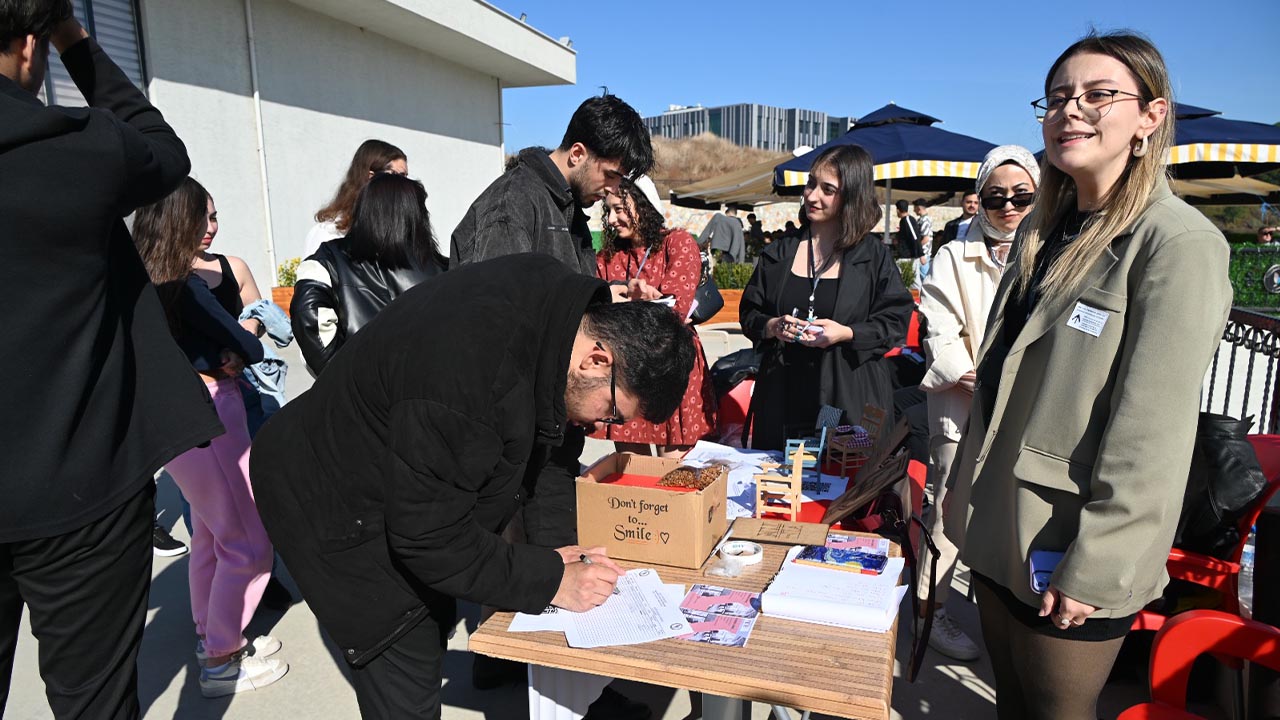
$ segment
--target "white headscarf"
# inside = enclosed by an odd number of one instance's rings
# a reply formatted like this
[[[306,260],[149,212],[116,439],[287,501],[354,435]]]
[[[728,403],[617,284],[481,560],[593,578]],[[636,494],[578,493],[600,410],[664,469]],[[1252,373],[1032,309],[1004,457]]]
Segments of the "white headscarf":
[[[976,190],[982,198],[982,189],[993,171],[1001,165],[1012,162],[1023,168],[1031,177],[1037,189],[1040,181],[1040,168],[1032,153],[1024,147],[1017,145],[1003,145],[995,148],[988,153],[980,167],[976,181]],[[986,237],[999,241],[1012,241],[1015,231],[1006,232],[996,229],[987,217],[985,208],[980,207],[975,219]]]

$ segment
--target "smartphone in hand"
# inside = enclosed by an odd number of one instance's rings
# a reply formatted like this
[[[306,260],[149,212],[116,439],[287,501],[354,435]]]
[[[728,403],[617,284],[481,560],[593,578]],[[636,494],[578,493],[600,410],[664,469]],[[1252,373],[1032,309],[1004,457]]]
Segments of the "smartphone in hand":
[[[1064,555],[1063,552],[1036,550],[1032,550],[1030,557],[1030,578],[1032,591],[1040,595],[1049,589],[1053,572]]]

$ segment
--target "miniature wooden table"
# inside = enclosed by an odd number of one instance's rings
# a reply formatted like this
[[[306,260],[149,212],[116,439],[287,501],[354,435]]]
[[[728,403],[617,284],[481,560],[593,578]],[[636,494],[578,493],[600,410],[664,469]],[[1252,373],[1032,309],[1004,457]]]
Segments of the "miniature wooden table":
[[[639,645],[584,649],[569,648],[561,632],[508,633],[513,613],[501,611],[487,620],[470,637],[470,650],[485,655],[612,678],[624,679],[704,693],[704,719],[733,720],[743,717],[744,700],[819,712],[843,718],[886,720],[890,714],[897,621],[887,633],[874,633],[800,622],[759,615],[745,648],[732,648],[671,638]],[[765,544],[765,559],[736,578],[704,577],[700,570],[655,566],[664,583],[703,583],[760,593],[779,568],[790,546]],[[619,564],[630,570],[643,565],[619,560]],[[891,555],[901,555],[898,546],[892,545]]]

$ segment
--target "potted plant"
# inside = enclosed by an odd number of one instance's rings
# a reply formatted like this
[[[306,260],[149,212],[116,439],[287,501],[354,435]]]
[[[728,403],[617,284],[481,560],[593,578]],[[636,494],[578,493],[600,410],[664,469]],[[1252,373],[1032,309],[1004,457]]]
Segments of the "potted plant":
[[[272,288],[272,301],[288,314],[293,295],[297,268],[302,258],[295,257],[282,262],[277,269],[277,286]]]
[[[708,320],[706,324],[723,323],[739,323],[739,306],[743,290],[746,286],[754,270],[754,263],[725,263],[721,262],[714,267],[713,276],[724,302],[723,308],[714,316]]]

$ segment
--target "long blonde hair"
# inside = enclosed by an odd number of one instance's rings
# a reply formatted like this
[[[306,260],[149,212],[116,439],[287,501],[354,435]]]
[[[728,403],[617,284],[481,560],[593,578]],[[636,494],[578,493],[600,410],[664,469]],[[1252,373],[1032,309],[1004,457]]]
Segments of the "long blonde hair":
[[[1147,140],[1147,151],[1143,157],[1130,156],[1120,177],[1101,199],[1098,209],[1086,222],[1078,236],[1053,263],[1043,278],[1040,293],[1046,298],[1060,297],[1078,290],[1088,272],[1105,252],[1114,238],[1120,234],[1145,210],[1149,197],[1166,173],[1166,157],[1174,136],[1174,115],[1169,111]],[[1090,53],[1111,57],[1126,66],[1137,81],[1140,93],[1139,108],[1144,111],[1152,100],[1163,98],[1173,103],[1172,90],[1167,69],[1161,54],[1151,42],[1142,36],[1127,31],[1100,35],[1092,33],[1073,44],[1057,58],[1046,76],[1045,91],[1048,95],[1054,75],[1065,61],[1077,54]],[[1041,163],[1042,182],[1038,188],[1036,207],[1019,232],[1017,292],[1024,294],[1029,290],[1035,273],[1036,257],[1046,238],[1075,206],[1077,190],[1074,179],[1050,163],[1047,151]]]

